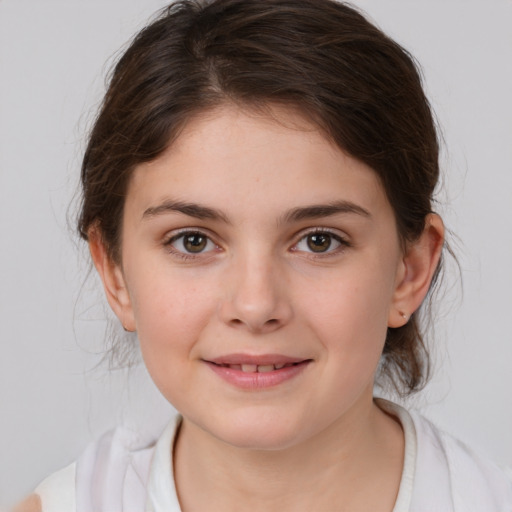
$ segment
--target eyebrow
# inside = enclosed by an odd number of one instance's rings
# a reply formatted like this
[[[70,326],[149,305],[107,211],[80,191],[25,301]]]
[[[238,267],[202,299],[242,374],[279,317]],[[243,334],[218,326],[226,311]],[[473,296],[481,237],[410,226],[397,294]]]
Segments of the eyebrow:
[[[167,200],[157,206],[150,207],[145,210],[142,216],[143,219],[149,218],[168,213],[179,213],[202,220],[214,220],[229,223],[229,221],[225,214],[219,210],[198,204],[171,200]]]
[[[321,204],[295,208],[285,214],[281,222],[296,222],[304,220],[313,219],[332,216],[340,214],[356,214],[368,218],[372,217],[369,211],[354,203],[347,201],[337,201],[327,204]]]
[[[286,213],[279,221],[279,224],[297,222],[310,219],[315,219],[332,216],[340,214],[356,214],[367,218],[371,218],[370,212],[357,204],[347,201],[336,201],[328,204],[320,204],[294,208]],[[208,220],[221,221],[229,224],[230,222],[227,216],[220,210],[194,203],[170,200],[167,200],[159,205],[147,208],[141,217],[145,219],[169,213],[180,213],[201,220]]]

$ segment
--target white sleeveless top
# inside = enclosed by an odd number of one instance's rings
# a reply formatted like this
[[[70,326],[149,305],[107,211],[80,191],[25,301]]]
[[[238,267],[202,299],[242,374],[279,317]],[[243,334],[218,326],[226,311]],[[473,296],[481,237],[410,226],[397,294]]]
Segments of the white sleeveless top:
[[[181,512],[174,481],[172,463],[172,448],[182,419],[178,415],[167,427],[156,443],[144,443],[132,432],[119,428],[105,435],[89,446],[77,462],[50,476],[35,491],[41,498],[43,512]],[[379,399],[378,406],[400,420],[405,434],[405,454],[403,471],[398,496],[393,512],[512,512],[512,476],[506,474],[492,463],[477,456],[465,445],[439,430],[417,413],[410,413],[398,405]]]

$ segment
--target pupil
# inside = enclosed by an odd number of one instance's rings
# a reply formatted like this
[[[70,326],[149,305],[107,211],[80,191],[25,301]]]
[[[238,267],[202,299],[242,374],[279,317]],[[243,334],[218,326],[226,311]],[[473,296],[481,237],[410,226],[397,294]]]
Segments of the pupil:
[[[200,252],[205,248],[207,241],[205,236],[193,234],[185,237],[184,243],[185,249],[189,252],[195,253]]]
[[[330,247],[331,243],[331,239],[329,235],[321,234],[315,234],[309,236],[307,242],[310,249],[314,252],[325,252]]]

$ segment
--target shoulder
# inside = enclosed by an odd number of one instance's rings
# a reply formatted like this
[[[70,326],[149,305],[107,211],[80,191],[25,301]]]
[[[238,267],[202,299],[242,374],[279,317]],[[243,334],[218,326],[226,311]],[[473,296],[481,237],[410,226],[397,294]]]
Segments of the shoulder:
[[[432,511],[441,512],[512,512],[512,474],[508,474],[492,462],[474,451],[465,444],[443,431],[417,412],[408,410],[387,400],[377,399],[377,403],[380,408],[396,417],[402,425],[405,436],[405,450],[404,469],[399,496],[404,506],[398,507],[399,511],[418,512]]]
[[[54,473],[47,478],[36,488],[35,493],[38,497],[40,503],[39,505],[42,512],[70,512],[76,510],[75,495],[75,485],[76,463],[74,463]]]
[[[491,461],[477,453],[465,444],[438,428],[428,420],[416,412],[410,413],[416,431],[417,445],[416,481],[419,493],[428,496],[437,492],[441,484],[440,480],[448,480],[450,497],[455,511],[472,511],[501,512],[505,510],[512,510],[512,478]]]
[[[146,488],[155,441],[154,436],[146,436],[122,427],[106,433],[100,438],[89,446],[77,461],[76,478],[76,499],[82,510],[93,510],[97,512],[109,512],[113,510],[124,510],[129,503],[129,510],[144,510]]]
[[[32,494],[14,508],[12,512],[42,512],[42,505],[41,501],[40,496],[36,494]]]
[[[123,510],[123,504],[130,503],[130,510],[144,510],[145,492],[154,445],[154,436],[145,436],[125,428],[120,427],[106,433],[90,444],[76,462],[50,475],[35,489],[35,493],[28,502],[32,508],[21,508],[20,512],[73,512],[77,510],[93,510],[97,512]],[[36,503],[39,508],[34,509]]]

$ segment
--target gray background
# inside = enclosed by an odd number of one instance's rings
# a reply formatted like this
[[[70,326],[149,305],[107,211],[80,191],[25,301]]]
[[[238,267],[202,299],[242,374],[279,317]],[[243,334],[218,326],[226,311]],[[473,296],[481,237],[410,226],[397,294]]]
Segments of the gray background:
[[[97,368],[103,346],[106,313],[96,277],[87,278],[89,267],[86,251],[71,232],[66,219],[76,188],[79,165],[87,130],[104,88],[103,78],[113,55],[164,1],[158,0],[0,0],[0,318],[2,347],[0,365],[0,506],[28,492],[47,474],[73,461],[89,441],[117,423],[159,430],[171,409],[151,386],[142,367],[128,373]],[[439,308],[434,351],[438,369],[430,386],[411,402],[439,424],[503,464],[512,465],[512,336],[509,324],[512,310],[512,0],[361,0],[356,2],[385,30],[416,56],[424,68],[427,90],[443,129],[445,144],[442,160],[446,186],[439,197],[445,222],[461,239],[452,241],[463,270],[464,294],[452,267],[448,273],[448,290]]]

